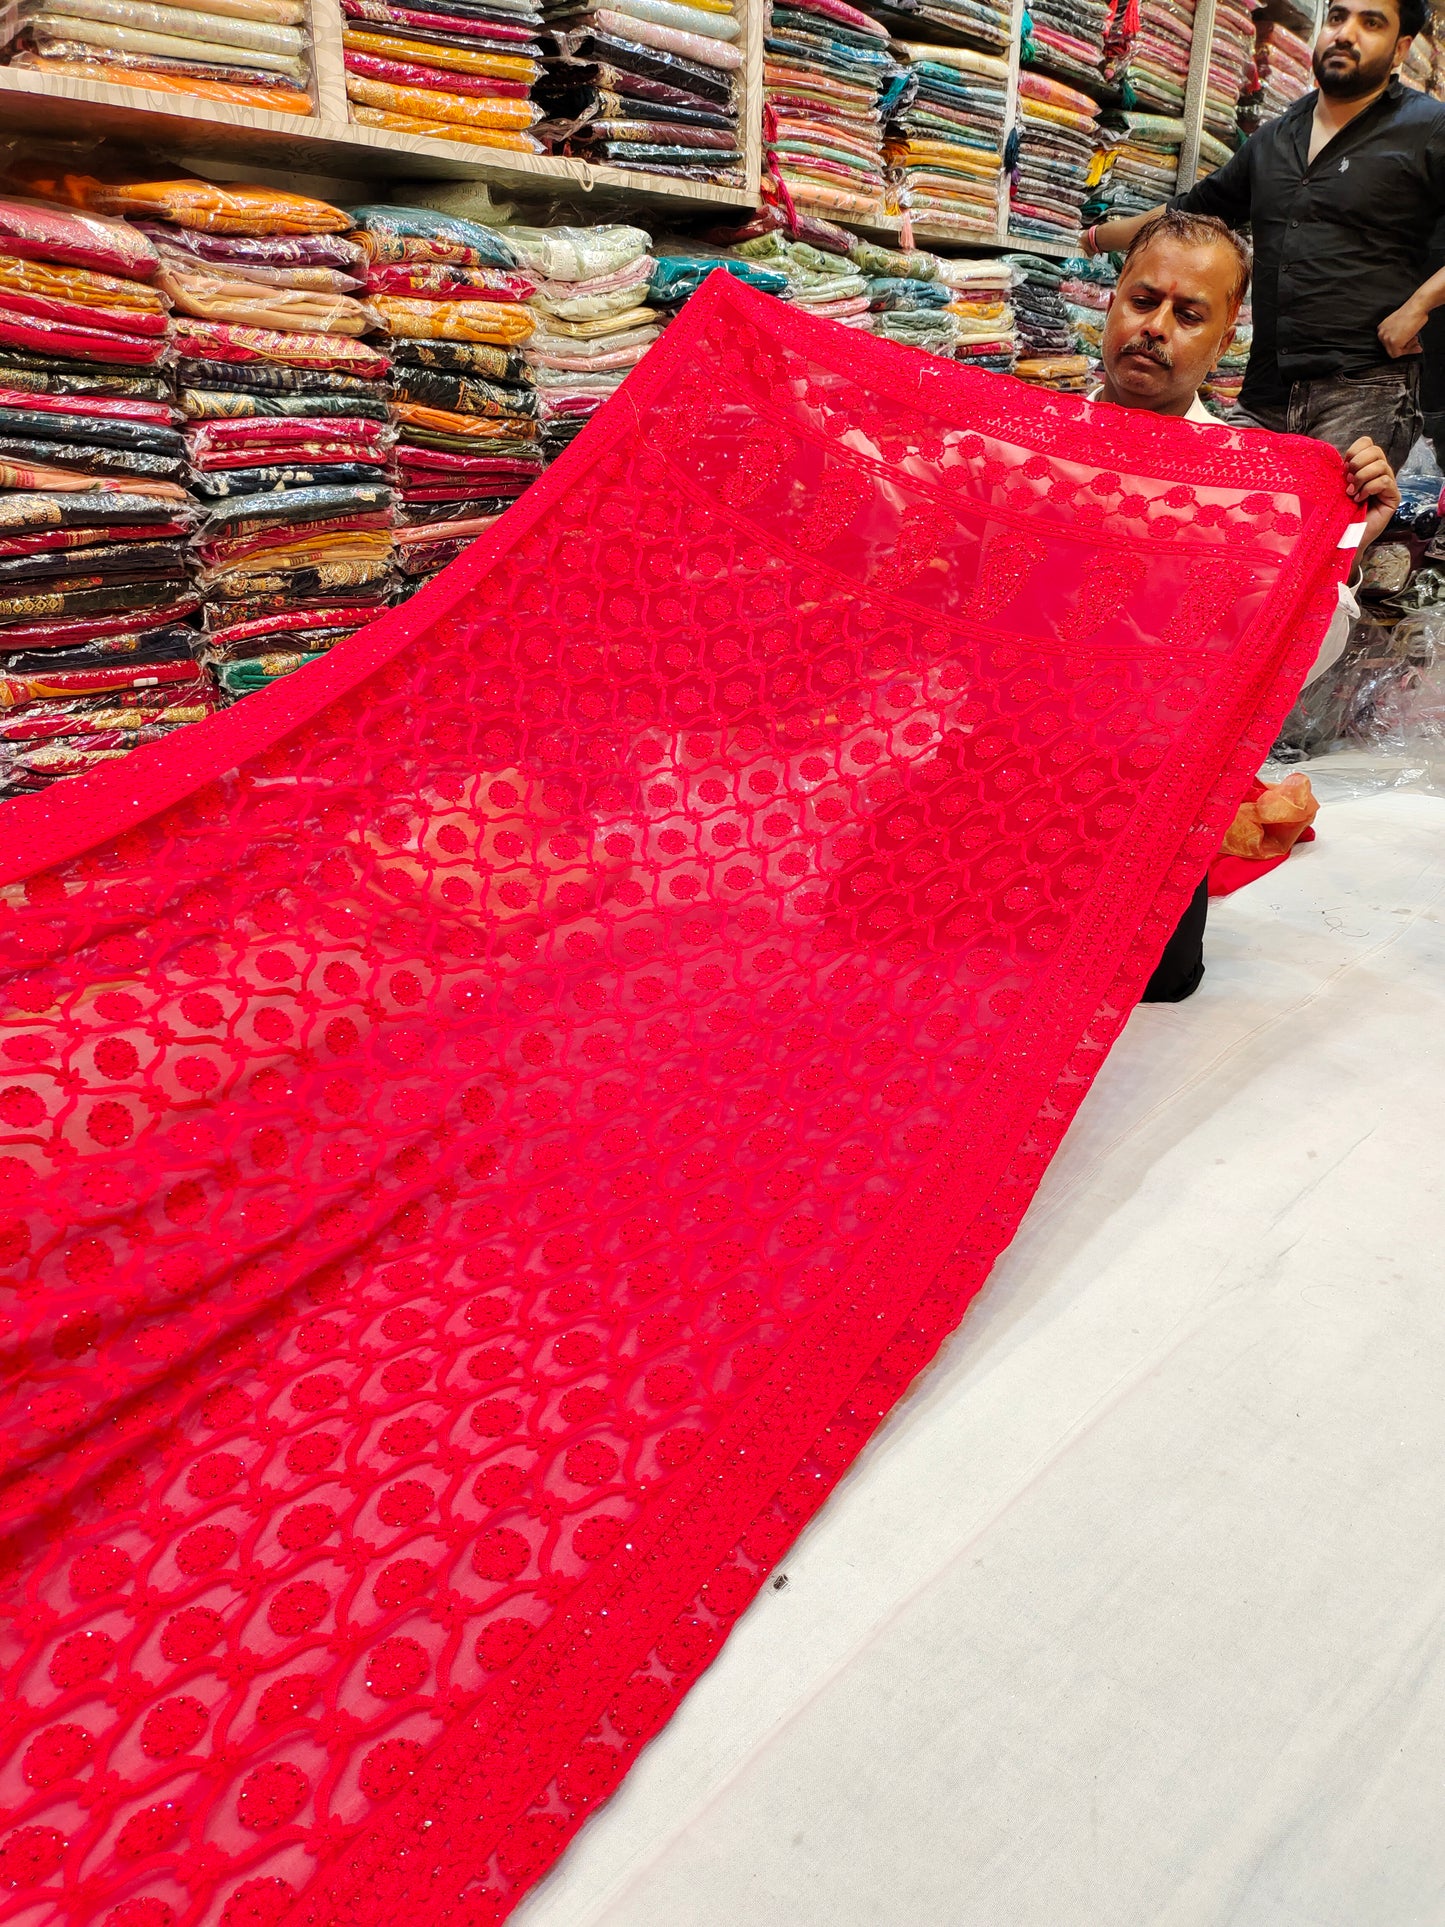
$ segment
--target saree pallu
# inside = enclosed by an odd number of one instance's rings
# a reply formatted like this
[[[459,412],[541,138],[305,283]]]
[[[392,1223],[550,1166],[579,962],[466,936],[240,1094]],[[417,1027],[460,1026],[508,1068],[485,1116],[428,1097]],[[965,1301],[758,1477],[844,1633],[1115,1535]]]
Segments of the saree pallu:
[[[1046,394],[824,326],[716,275],[626,387],[502,522],[416,597],[275,687],[106,771],[5,806],[4,1299],[19,1371],[6,1419],[7,1749],[18,1763],[0,1843],[1,1919],[307,1924],[501,1921],[665,1720],[771,1569],[978,1291],[1237,810],[1331,620],[1351,520],[1339,456],[1320,443],[1144,416]]]

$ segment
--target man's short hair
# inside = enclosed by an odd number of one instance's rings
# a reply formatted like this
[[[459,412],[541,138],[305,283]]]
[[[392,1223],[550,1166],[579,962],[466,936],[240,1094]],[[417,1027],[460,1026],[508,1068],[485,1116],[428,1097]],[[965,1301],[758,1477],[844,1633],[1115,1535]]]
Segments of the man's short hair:
[[[1157,239],[1173,240],[1188,246],[1217,245],[1228,250],[1234,259],[1235,280],[1230,299],[1232,311],[1237,310],[1248,293],[1252,269],[1250,249],[1242,238],[1217,217],[1168,208],[1137,231],[1127,250],[1120,272],[1121,280],[1131,261]]]
[[[1399,20],[1399,33],[1401,37],[1418,35],[1426,30],[1430,22],[1430,8],[1427,0],[1397,0]]]

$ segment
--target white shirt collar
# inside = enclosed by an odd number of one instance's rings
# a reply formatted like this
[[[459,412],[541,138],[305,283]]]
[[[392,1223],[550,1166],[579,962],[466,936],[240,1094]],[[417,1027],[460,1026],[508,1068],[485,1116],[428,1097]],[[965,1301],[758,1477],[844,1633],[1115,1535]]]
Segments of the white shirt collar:
[[[1211,425],[1219,425],[1220,418],[1209,410],[1196,392],[1189,409],[1182,419],[1198,424]],[[1091,400],[1098,400],[1102,398],[1102,386],[1094,389],[1087,398]]]

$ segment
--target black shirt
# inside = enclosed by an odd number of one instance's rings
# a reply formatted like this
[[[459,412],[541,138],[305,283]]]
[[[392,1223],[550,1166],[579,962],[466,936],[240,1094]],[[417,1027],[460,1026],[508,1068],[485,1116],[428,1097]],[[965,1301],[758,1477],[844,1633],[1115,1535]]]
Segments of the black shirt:
[[[1312,91],[1253,135],[1223,167],[1171,203],[1179,209],[1220,217],[1233,228],[1251,224],[1254,251],[1253,342],[1240,402],[1246,407],[1286,403],[1291,382],[1366,372],[1390,360],[1375,331],[1426,279],[1429,241],[1445,202],[1445,107],[1392,79],[1384,94],[1331,139],[1310,165],[1308,155],[1316,96]]]

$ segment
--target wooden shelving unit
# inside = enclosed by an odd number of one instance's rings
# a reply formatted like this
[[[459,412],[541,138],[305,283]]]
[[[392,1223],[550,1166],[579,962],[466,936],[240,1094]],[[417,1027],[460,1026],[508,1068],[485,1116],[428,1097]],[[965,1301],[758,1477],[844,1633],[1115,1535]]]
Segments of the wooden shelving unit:
[[[704,214],[757,207],[761,150],[762,0],[738,0],[744,62],[741,78],[744,181],[736,186],[715,185],[562,158],[418,137],[355,124],[348,118],[339,11],[330,0],[310,0],[315,112],[301,115],[165,92],[49,75],[34,69],[0,66],[0,125],[5,133],[75,140],[77,132],[163,150],[176,157],[362,187],[387,179],[474,180],[519,198],[583,199],[611,207],[622,204]]]
[[[383,181],[478,182],[502,196],[613,213],[631,208],[642,220],[671,218],[687,226],[757,207],[763,155],[762,126],[764,10],[768,0],[738,0],[744,60],[740,76],[744,177],[736,186],[721,186],[562,158],[405,135],[351,123],[346,98],[340,12],[334,0],[310,0],[315,111],[296,115],[176,94],[48,75],[35,69],[0,67],[0,124],[7,133],[74,140],[79,133],[121,141],[203,167],[240,170],[361,198]],[[1198,0],[1185,104],[1180,186],[1191,185],[1197,165],[1216,0]],[[995,233],[966,238],[916,217],[911,227],[916,243],[965,256],[1010,248],[1064,258],[1073,247],[1009,234],[1007,180],[1001,180]],[[1013,0],[1014,32],[1006,86],[1005,127],[1018,120],[1019,45],[1026,0]],[[873,239],[896,244],[900,218],[882,215],[863,220],[832,217]],[[1273,5],[1317,19],[1321,0],[1272,0]]]

